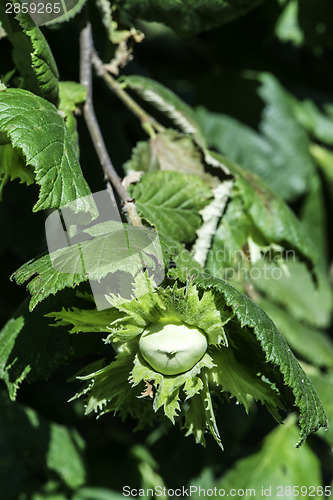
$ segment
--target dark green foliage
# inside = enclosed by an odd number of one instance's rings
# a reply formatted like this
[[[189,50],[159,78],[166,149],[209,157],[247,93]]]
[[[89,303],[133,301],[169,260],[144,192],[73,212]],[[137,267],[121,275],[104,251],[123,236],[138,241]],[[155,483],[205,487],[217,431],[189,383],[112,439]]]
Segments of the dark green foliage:
[[[332,238],[329,218],[333,209],[332,42],[330,1],[299,0],[185,0],[95,0],[68,1],[65,15],[41,17],[37,28],[27,14],[7,15],[5,2],[0,4],[0,129],[1,259],[6,278],[1,284],[0,373],[0,498],[11,500],[119,500],[126,484],[147,496],[146,488],[254,488],[258,497],[262,489],[282,487],[284,496],[290,496],[288,486],[315,487],[316,497],[328,496],[333,470],[332,439],[333,345]],[[131,202],[112,187],[121,219],[100,222],[91,194],[106,189],[104,174],[93,147],[99,142],[96,128],[90,139],[86,126],[88,89],[79,82],[79,44],[86,18],[91,24],[94,49],[110,71],[109,90],[93,67],[92,101],[108,152]],[[183,341],[188,354],[192,330],[205,337],[207,349],[186,372],[181,348],[153,346],[165,365],[149,364],[140,348],[152,330],[176,332],[169,340]],[[73,224],[65,228],[72,243],[48,255],[43,224],[51,212],[73,202]],[[109,283],[103,294],[107,308],[98,312],[89,284]],[[178,360],[177,373],[166,375],[167,357]],[[23,284],[31,295],[20,304],[24,290]],[[130,211],[134,204],[143,225]]]

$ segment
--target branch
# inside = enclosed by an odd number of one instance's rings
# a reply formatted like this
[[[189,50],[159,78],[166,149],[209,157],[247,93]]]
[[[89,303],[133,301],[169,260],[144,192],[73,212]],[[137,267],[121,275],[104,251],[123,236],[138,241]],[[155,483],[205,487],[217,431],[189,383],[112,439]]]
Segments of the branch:
[[[131,111],[138,117],[141,122],[143,127],[148,133],[150,135],[154,134],[154,130],[158,132],[164,132],[165,128],[151,116],[139,105],[138,105],[122,87],[115,78],[110,75],[106,69],[101,59],[100,59],[95,51],[93,51],[92,56],[92,62],[95,68],[97,74],[103,78],[106,83]]]
[[[106,148],[105,144],[95,113],[92,98],[92,69],[91,62],[93,50],[93,42],[90,23],[88,21],[80,32],[80,81],[87,89],[87,96],[83,110],[86,123],[97,154],[104,172],[105,179],[113,185],[122,201],[126,212],[130,221],[136,226],[143,226],[137,213],[135,205],[133,200],[122,184],[120,179],[113,165]]]

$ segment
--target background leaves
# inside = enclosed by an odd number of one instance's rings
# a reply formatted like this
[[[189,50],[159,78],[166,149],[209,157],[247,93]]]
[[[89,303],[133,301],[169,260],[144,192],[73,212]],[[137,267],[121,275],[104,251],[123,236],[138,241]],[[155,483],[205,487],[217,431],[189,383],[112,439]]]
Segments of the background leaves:
[[[143,5],[140,1],[118,0],[117,5],[129,16],[150,21],[159,21],[169,26],[181,35],[186,36],[192,35],[221,25],[243,14],[252,8],[256,7],[262,0],[251,0],[232,2],[228,0],[213,0],[209,2],[203,0],[187,1],[179,3],[175,0],[171,0],[161,3],[157,0],[151,0]]]
[[[274,279],[259,289],[256,279],[233,283],[265,308],[289,342],[315,387],[331,420],[332,381],[330,363],[330,347],[332,343],[330,291],[320,299],[322,282],[330,290],[329,267],[332,257],[332,238],[329,224],[324,217],[333,210],[333,197],[331,110],[333,77],[330,48],[330,5],[326,0],[315,2],[272,0],[261,4],[250,12],[217,29],[182,40],[166,26],[171,23],[187,28],[181,14],[168,21],[160,11],[171,3],[159,2],[159,19],[165,25],[134,20],[146,34],[145,42],[134,48],[134,59],[123,72],[142,76],[170,90],[191,108],[199,106],[207,110],[214,122],[202,141],[238,164],[245,170],[253,172],[254,162],[247,166],[247,159],[262,154],[259,172],[273,191],[276,177],[278,195],[286,200],[314,244],[318,267],[321,271],[319,294],[306,267],[302,265],[302,298],[293,292],[290,279],[283,292],[276,293]],[[133,422],[106,416],[98,420],[81,421],[82,408],[66,402],[74,392],[65,381],[77,369],[96,359],[92,348],[89,354],[71,360],[72,369],[59,367],[47,384],[37,381],[22,385],[17,398],[50,421],[55,419],[64,426],[74,426],[84,438],[86,449],[87,486],[78,487],[73,494],[55,472],[36,478],[30,496],[35,500],[50,498],[117,498],[129,478],[135,486],[148,485],[155,472],[167,487],[189,484],[213,487],[231,471],[231,486],[252,480],[246,474],[251,465],[238,468],[238,461],[253,458],[254,464],[266,464],[265,477],[304,481],[309,478],[315,483],[332,484],[331,431],[315,433],[299,451],[292,448],[299,434],[293,423],[289,442],[281,435],[261,447],[259,457],[255,454],[263,440],[273,430],[274,422],[259,406],[245,417],[242,407],[231,402],[216,414],[226,450],[222,455],[208,439],[204,451],[190,439],[181,439],[177,429],[169,428],[166,436],[160,427],[135,433]],[[1,209],[1,255],[4,278],[1,284],[1,316],[3,325],[24,297],[24,289],[9,282],[8,277],[25,262],[45,251],[43,213],[30,215],[23,207],[31,207],[38,196],[37,186],[26,187],[14,180],[4,189]],[[94,104],[113,161],[120,173],[131,155],[133,146],[141,140],[147,152],[146,138],[139,123],[95,78]],[[55,28],[43,28],[63,80],[78,82],[78,18]],[[247,227],[252,239],[251,255],[258,255],[266,243],[244,208],[242,199],[234,192],[223,216],[231,239],[247,254]],[[103,189],[104,183],[85,129],[78,119],[83,172],[94,192]],[[25,79],[15,68],[9,38],[1,38],[1,80],[10,88],[19,88]],[[102,27],[94,2],[89,2],[93,34],[100,55],[108,63],[115,50]],[[57,329],[37,321],[28,332],[37,339],[57,340]],[[167,127],[179,128],[141,93],[141,104]],[[277,93],[262,94],[263,84],[258,78],[262,73],[274,75]],[[113,15],[120,29],[130,30],[128,13],[120,7]],[[215,120],[223,115],[223,132],[213,144]],[[224,244],[227,232],[220,231],[213,244],[218,248]],[[131,454],[132,445],[140,444],[148,453],[139,455]],[[301,142],[293,140],[300,129],[311,158]],[[66,292],[60,292],[36,307],[35,315],[52,299]],[[280,17],[290,6],[294,9],[279,26]],[[307,166],[303,171],[298,160],[298,150]],[[64,343],[64,356],[71,352],[71,344]],[[202,18],[194,27],[205,28],[206,19]],[[280,466],[279,456],[284,457],[288,467]],[[208,169],[223,182],[223,174]],[[128,85],[127,90],[137,98],[136,90]],[[262,127],[263,122],[270,125],[269,135]],[[8,366],[4,376],[15,372],[13,363],[11,372]],[[206,1],[206,12],[214,2]],[[222,17],[216,16],[213,23],[223,21]],[[25,468],[34,479],[34,470]],[[12,337],[14,356],[17,345]],[[318,459],[322,476],[318,475]],[[306,479],[300,474],[309,471]],[[278,429],[287,432],[286,425]],[[75,114],[80,107],[76,101]],[[240,477],[234,470],[244,472]],[[22,330],[26,339],[28,330]],[[113,357],[107,350],[105,356]]]

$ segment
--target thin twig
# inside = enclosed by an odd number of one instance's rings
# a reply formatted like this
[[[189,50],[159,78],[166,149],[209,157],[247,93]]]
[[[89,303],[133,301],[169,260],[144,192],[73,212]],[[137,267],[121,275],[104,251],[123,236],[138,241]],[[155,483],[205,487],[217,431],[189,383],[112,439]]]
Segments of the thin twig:
[[[92,62],[95,68],[97,74],[103,78],[106,83],[112,90],[133,113],[138,117],[146,131],[151,135],[151,132],[157,131],[158,132],[164,132],[165,128],[144,110],[137,102],[133,100],[130,96],[122,87],[117,80],[110,75],[104,65],[101,59],[100,59],[95,51],[93,51],[92,56]]]
[[[106,148],[105,144],[95,113],[92,98],[92,67],[91,65],[93,49],[93,42],[91,29],[91,25],[88,21],[80,32],[80,78],[81,84],[87,88],[87,96],[84,107],[84,117],[98,157],[102,166],[106,180],[111,182],[123,202],[125,211],[133,225],[138,226],[143,226],[137,213],[135,205],[133,200],[122,184],[120,179],[113,165]]]

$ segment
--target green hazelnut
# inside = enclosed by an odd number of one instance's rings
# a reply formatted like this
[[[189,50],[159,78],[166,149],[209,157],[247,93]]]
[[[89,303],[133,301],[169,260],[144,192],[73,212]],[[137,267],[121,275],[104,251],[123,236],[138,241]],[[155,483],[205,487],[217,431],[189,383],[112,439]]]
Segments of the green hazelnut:
[[[147,363],[156,371],[165,375],[175,375],[183,373],[191,369],[202,357],[207,349],[207,339],[204,333],[195,327],[187,326],[183,324],[167,324],[162,322],[158,322],[148,326],[143,333],[139,341],[139,347],[141,354]]]

